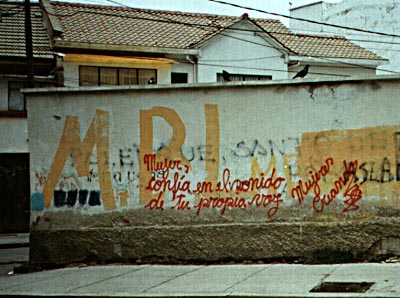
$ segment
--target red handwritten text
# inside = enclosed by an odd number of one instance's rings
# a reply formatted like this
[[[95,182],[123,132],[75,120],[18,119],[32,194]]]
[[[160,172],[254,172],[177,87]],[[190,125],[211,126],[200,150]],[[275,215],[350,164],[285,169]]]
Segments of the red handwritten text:
[[[342,211],[345,212],[352,210],[356,210],[360,207],[354,204],[361,199],[362,193],[357,184],[353,185],[353,182],[355,178],[355,172],[358,165],[357,161],[352,162],[348,165],[346,161],[343,161],[345,168],[344,172],[339,178],[334,181],[334,187],[330,189],[329,194],[324,194],[321,198],[320,190],[317,191],[313,200],[313,209],[317,212],[322,212],[326,206],[330,205],[347,184],[347,187],[343,195],[350,197],[344,202],[349,206]]]
[[[308,194],[313,187],[314,193],[314,194],[318,194],[320,193],[320,189],[319,182],[321,178],[325,176],[329,173],[330,169],[330,166],[334,165],[333,164],[333,158],[327,158],[324,165],[320,167],[320,168],[317,172],[309,171],[310,179],[303,184],[303,180],[299,180],[297,186],[291,190],[292,198],[298,197],[297,198],[299,203],[302,203],[304,199],[304,196]]]
[[[199,215],[202,208],[207,208],[220,209],[221,211],[221,215],[224,215],[227,208],[233,208],[246,209],[247,205],[245,199],[240,197],[213,197],[209,196],[211,197],[202,197],[197,205],[193,207],[198,210],[197,211],[196,215]]]

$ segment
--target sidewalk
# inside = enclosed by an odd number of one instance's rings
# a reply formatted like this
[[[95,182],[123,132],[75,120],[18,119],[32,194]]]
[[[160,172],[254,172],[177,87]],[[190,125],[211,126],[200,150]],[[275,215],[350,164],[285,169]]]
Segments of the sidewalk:
[[[24,263],[29,261],[29,233],[15,233],[13,234],[0,234],[0,276],[4,276],[14,268],[20,266]]]
[[[0,277],[0,296],[17,297],[21,296],[76,297],[213,297],[400,297],[400,264],[358,263],[360,264],[308,265],[274,264],[260,265],[224,265],[202,266],[121,265],[99,266],[76,268],[69,268],[25,274],[17,274]],[[347,292],[333,288],[334,292],[311,292],[309,291],[323,282],[359,283],[353,286],[367,286],[372,283],[371,287],[365,293]],[[339,287],[344,284],[335,284]]]

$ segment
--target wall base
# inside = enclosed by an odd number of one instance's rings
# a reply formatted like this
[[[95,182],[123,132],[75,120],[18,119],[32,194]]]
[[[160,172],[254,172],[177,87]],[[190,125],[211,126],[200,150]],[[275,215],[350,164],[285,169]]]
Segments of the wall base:
[[[184,262],[218,262],[233,261],[238,262],[256,260],[289,260],[298,259],[303,262],[328,263],[368,260],[376,258],[383,251],[376,248],[378,243],[384,239],[400,239],[400,218],[383,218],[374,220],[362,221],[351,221],[331,223],[312,222],[302,223],[226,224],[171,226],[149,226],[113,227],[47,230],[31,230],[31,262],[33,266],[58,266],[76,262],[96,262],[100,263],[115,262],[143,262],[150,261],[163,263]]]

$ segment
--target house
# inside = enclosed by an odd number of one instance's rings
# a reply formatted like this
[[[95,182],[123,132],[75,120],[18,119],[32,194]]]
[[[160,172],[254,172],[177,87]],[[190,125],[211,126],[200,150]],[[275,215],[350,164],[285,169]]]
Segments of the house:
[[[339,36],[318,36],[294,34],[278,20],[266,19],[252,19],[246,14],[240,17],[153,10],[48,1],[42,0],[42,6],[46,14],[46,22],[50,35],[52,49],[61,54],[58,63],[63,65],[63,85],[68,86],[141,84],[154,83],[161,84],[219,82],[223,81],[222,71],[227,70],[232,81],[262,80],[280,80],[290,78],[307,64],[311,65],[308,77],[345,77],[357,75],[374,75],[377,67],[389,61]]]
[[[29,152],[28,145],[29,141],[27,123],[27,114],[25,106],[25,102],[20,90],[26,86],[27,75],[25,39],[25,13],[24,4],[19,2],[0,1],[0,8],[0,189],[2,194],[0,198],[0,233],[13,232],[24,232],[29,231],[30,192],[29,185]],[[54,60],[47,33],[43,25],[42,10],[38,4],[32,4],[31,13],[33,48],[34,82],[36,87],[51,86],[55,84],[49,76],[53,67]]]
[[[27,70],[25,39],[25,11],[24,4],[20,2],[0,2],[0,9],[0,84],[3,90],[7,90],[7,92],[1,92],[0,104],[1,108],[0,114],[3,116],[22,116],[26,113],[24,103],[19,90],[25,86]],[[37,87],[47,84],[52,82],[48,77],[53,67],[53,52],[50,48],[49,43],[49,38],[43,25],[42,11],[37,3],[31,6],[32,33],[33,43],[34,74]]]
[[[400,66],[399,38],[400,34],[400,22],[398,17],[400,13],[400,8],[399,1],[385,0],[375,2],[356,0],[344,0],[337,3],[328,3],[324,1],[318,1],[310,4],[292,8],[290,11],[290,28],[293,32],[303,34],[323,34],[327,35],[338,34],[344,36],[349,40],[362,47],[370,50],[382,57],[386,58],[390,63],[378,66],[377,74],[389,74],[398,73]],[[298,18],[311,20],[314,22],[307,22],[299,20]],[[353,28],[357,30],[346,29],[342,27]],[[375,35],[371,32],[379,32]]]

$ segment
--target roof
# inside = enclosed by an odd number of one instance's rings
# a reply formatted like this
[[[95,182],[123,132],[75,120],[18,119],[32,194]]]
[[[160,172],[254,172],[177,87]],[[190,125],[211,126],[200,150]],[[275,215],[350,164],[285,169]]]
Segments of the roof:
[[[24,4],[20,2],[0,2],[0,57],[7,57],[24,58],[26,57],[25,36],[25,15]],[[50,42],[45,28],[43,23],[43,19],[40,7],[31,3],[32,41],[33,39],[33,54],[34,58],[53,58],[53,53],[50,47]]]
[[[335,58],[358,59],[385,60],[385,59],[374,53],[356,44],[341,36],[318,36],[298,34],[291,35],[284,35],[280,36],[280,41],[293,51],[292,52],[300,56],[308,56],[320,58]]]
[[[180,12],[152,10],[110,6],[92,5],[76,3],[51,2],[53,10],[63,30],[62,38],[66,41],[88,43],[101,43],[125,45],[190,49],[194,49],[223,30],[241,20],[241,17],[226,16]],[[283,25],[279,20],[265,20],[265,26],[272,31],[280,30]]]
[[[199,49],[204,43],[231,26],[248,17],[222,16],[218,15],[142,9],[123,7],[61,2],[49,2],[62,30],[61,38],[64,42],[151,47],[183,49]],[[248,19],[252,22],[277,42],[280,46],[291,54],[306,56],[333,58],[363,59],[384,60],[383,58],[351,42],[343,37],[330,37],[294,34],[277,19]]]

